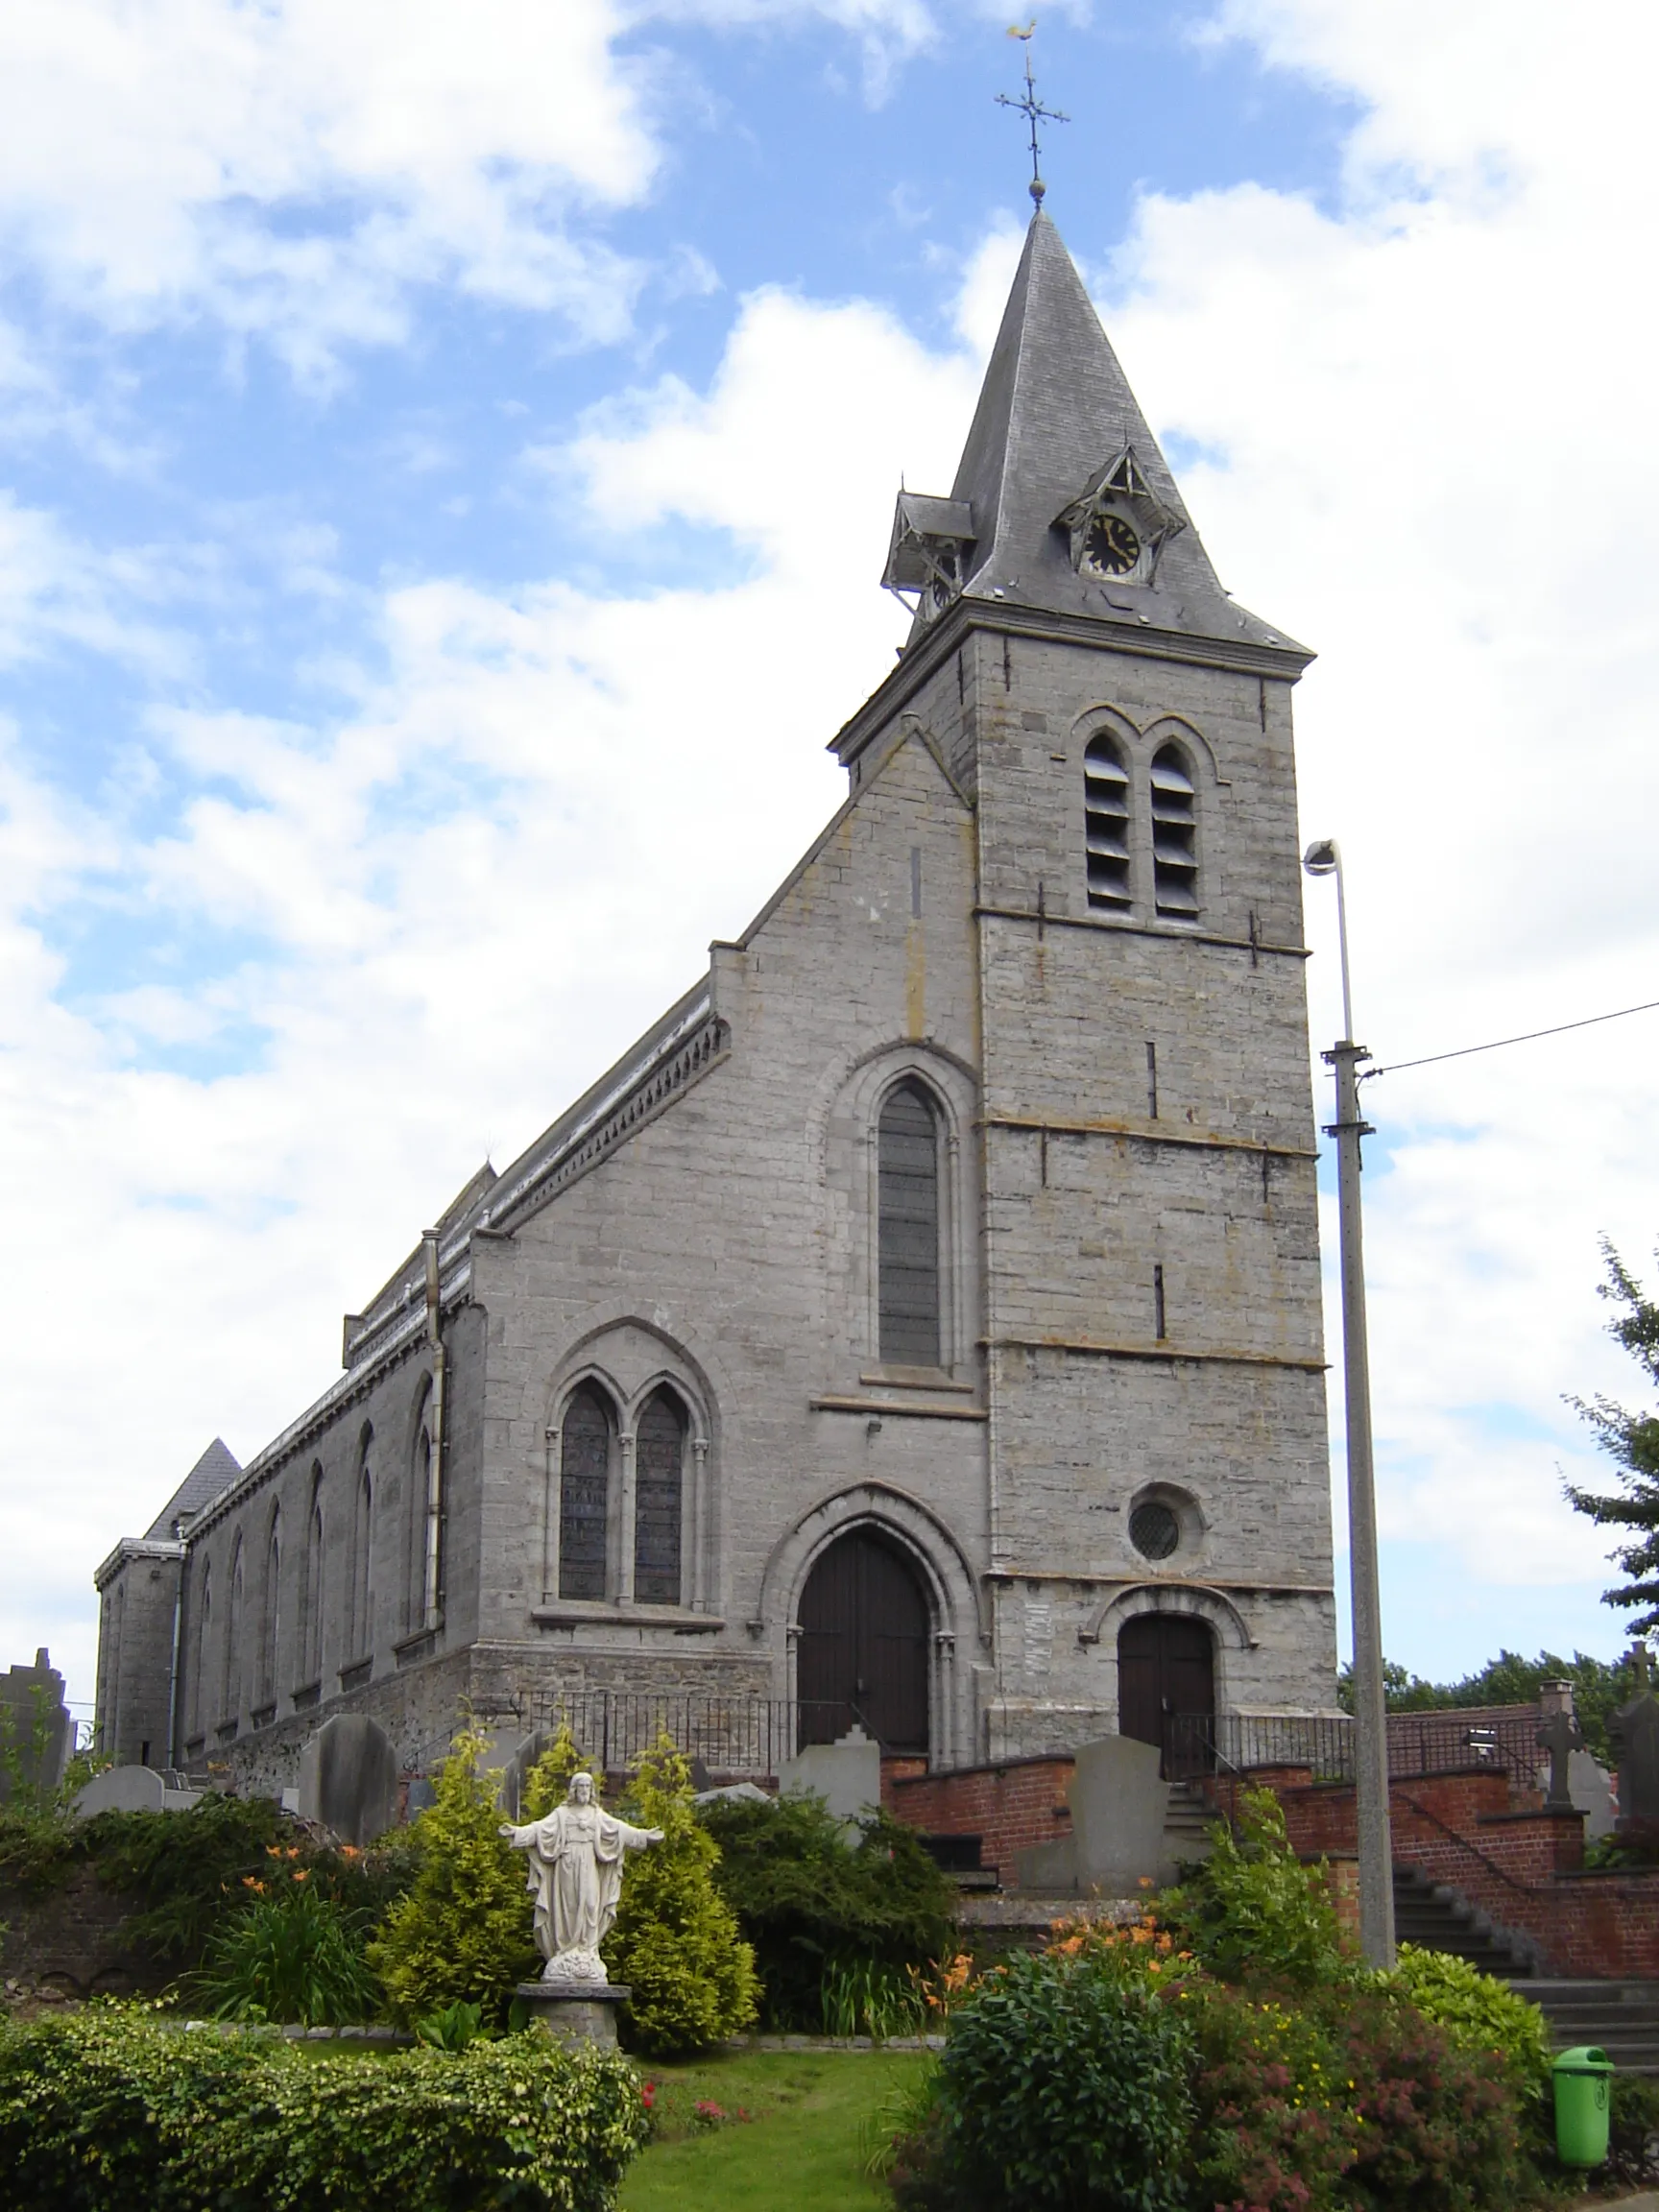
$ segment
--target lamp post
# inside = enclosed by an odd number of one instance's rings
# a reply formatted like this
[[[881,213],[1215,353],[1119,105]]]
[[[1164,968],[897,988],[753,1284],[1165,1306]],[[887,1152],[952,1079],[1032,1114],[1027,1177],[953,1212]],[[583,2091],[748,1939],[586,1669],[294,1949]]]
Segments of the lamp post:
[[[1319,839],[1308,846],[1302,864],[1311,877],[1334,876],[1336,879],[1344,1035],[1321,1056],[1334,1070],[1338,1118],[1325,1132],[1336,1140],[1353,1630],[1357,1799],[1361,1947],[1368,1965],[1392,1967],[1395,1952],[1386,1717],[1379,1583],[1367,1337],[1362,1249],[1360,1140],[1371,1128],[1359,1117],[1358,1066],[1371,1055],[1354,1040],[1341,854],[1334,839]]]

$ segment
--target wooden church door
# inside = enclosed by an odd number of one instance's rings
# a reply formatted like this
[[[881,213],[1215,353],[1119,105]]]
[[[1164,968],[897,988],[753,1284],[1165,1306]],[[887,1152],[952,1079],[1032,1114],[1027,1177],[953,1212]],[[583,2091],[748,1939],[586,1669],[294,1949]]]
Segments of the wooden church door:
[[[1171,1779],[1207,1770],[1211,1763],[1208,1723],[1214,1718],[1214,1647],[1209,1627],[1189,1616],[1150,1614],[1127,1622],[1118,1638],[1119,1733],[1160,1746],[1165,1776]]]
[[[802,1597],[796,1691],[802,1703],[801,1742],[833,1742],[856,1722],[888,1752],[926,1753],[928,1743],[928,1612],[926,1598],[911,1568],[893,1547],[866,1530],[855,1530],[833,1543],[814,1566]]]

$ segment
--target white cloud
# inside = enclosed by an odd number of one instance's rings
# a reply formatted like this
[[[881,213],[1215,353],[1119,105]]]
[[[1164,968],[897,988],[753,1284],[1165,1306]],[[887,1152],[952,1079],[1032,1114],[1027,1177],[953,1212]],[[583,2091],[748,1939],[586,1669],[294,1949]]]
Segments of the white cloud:
[[[194,784],[189,805],[144,837],[75,815],[4,757],[0,854],[27,857],[0,892],[1,1203],[28,1272],[7,1303],[11,1435],[36,1487],[11,1507],[0,1630],[20,1652],[61,1619],[83,1685],[90,1678],[85,1574],[115,1534],[143,1521],[217,1426],[246,1455],[325,1381],[331,1333],[490,1144],[504,1159],[699,971],[708,938],[741,926],[838,795],[821,744],[886,666],[902,620],[874,587],[895,481],[948,486],[975,379],[870,309],[765,291],[742,304],[708,391],[667,380],[592,416],[557,486],[638,550],[652,588],[604,599],[549,579],[496,593],[440,580],[385,593],[349,719],[306,727],[192,701],[154,716],[155,771]],[[1641,132],[1608,131],[1543,10],[1508,11],[1500,60],[1447,10],[1391,11],[1385,46],[1354,10],[1238,4],[1227,22],[1368,101],[1338,209],[1255,188],[1146,204],[1118,270],[1112,333],[1154,420],[1224,458],[1183,472],[1200,527],[1238,596],[1322,649],[1299,697],[1305,828],[1340,833],[1350,865],[1358,1007],[1379,1056],[1395,1059],[1652,996],[1655,648],[1647,633],[1659,462],[1630,233],[1653,228]],[[1471,1580],[1600,1585],[1594,1539],[1558,1503],[1555,1463],[1594,1466],[1560,1392],[1632,1385],[1592,1296],[1602,1228],[1641,1260],[1659,1227],[1651,1141],[1659,1029],[1638,1023],[1380,1081],[1369,1095],[1391,1154],[1367,1179],[1383,1528],[1438,1544]],[[450,283],[502,282],[525,214],[465,99],[428,205],[421,132],[452,129],[422,95],[318,91],[323,16],[156,6],[135,21],[186,66],[169,151],[117,144],[85,192],[36,150],[22,216],[62,280],[135,316],[238,300],[226,178],[255,213],[349,187],[364,209],[324,252],[314,339],[345,299],[373,222]],[[35,911],[72,918],[68,876],[132,916],[248,935],[261,950],[207,985],[157,973],[91,1014],[70,1015]],[[507,171],[597,204],[647,187],[652,145],[625,84],[569,158],[523,120]],[[11,603],[14,650],[31,650],[75,594],[119,624],[140,586],[37,517],[12,525],[31,585]],[[684,522],[732,533],[753,572],[724,589],[686,581],[666,551]],[[965,272],[961,325],[987,348],[1016,240],[996,233]],[[166,1070],[240,1026],[267,1036],[253,1067],[208,1082]],[[1331,916],[1310,891],[1315,1034],[1334,1032]],[[220,83],[227,114],[260,116],[257,156],[202,120]],[[99,208],[135,174],[131,228],[101,241]],[[248,300],[278,296],[270,237],[251,254]]]

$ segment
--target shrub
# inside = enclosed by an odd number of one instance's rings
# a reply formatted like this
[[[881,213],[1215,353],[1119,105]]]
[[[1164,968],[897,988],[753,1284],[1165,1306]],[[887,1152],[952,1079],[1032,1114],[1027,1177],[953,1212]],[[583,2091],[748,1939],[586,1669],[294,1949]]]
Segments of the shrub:
[[[621,2173],[643,2137],[645,2118],[631,2069],[614,2054],[565,2051],[541,2035],[474,2045],[456,2056],[422,2048],[390,2056],[312,2058],[283,2043],[219,2032],[180,2033],[136,2008],[94,2007],[78,2016],[0,2032],[0,2152],[14,2201],[49,2212],[292,2212],[325,2204],[349,2204],[355,2212],[490,2212],[508,2205],[571,2212],[609,2212]]]
[[[1209,1969],[1228,1982],[1251,1980],[1307,1989],[1341,1975],[1346,1965],[1323,1863],[1305,1867],[1289,1847],[1282,1807],[1269,1790],[1245,1790],[1240,1793],[1236,1827],[1221,1822],[1211,1827],[1212,1853],[1181,1887],[1165,1893],[1158,1902],[1159,1916]]]
[[[129,1934],[162,1957],[192,1962],[199,1956],[215,1923],[246,1903],[246,1879],[261,1879],[284,1827],[280,1809],[271,1798],[235,1798],[210,1791],[183,1812],[108,1812],[95,1816],[78,1832],[76,1848],[96,1862],[100,1883],[130,1897],[139,1909],[129,1922]]]
[[[854,1848],[848,1848],[843,1826],[818,1796],[793,1794],[767,1804],[738,1799],[717,1800],[702,1810],[703,1823],[721,1848],[715,1879],[754,1950],[763,1987],[762,2011],[768,2027],[819,2029],[826,1966],[865,1961],[900,1972],[944,1955],[953,1936],[954,1891],[911,1830],[881,1813],[863,1821]]]
[[[935,1993],[925,1989],[920,1976],[867,1960],[852,1961],[832,1960],[825,1967],[820,1993],[820,2008],[826,2033],[844,2038],[866,2035],[878,2040],[922,2032],[926,2025],[927,1997]]]
[[[1368,2212],[1478,2212],[1527,2203],[1537,2195],[1538,2179],[1524,2148],[1519,2105],[1505,2064],[1494,2056],[1471,2051],[1404,2002],[1351,1989],[1325,1999],[1332,2031],[1337,2035],[1352,2109],[1359,2124],[1358,2152],[1345,2180],[1350,2199]]]
[[[663,1830],[663,1840],[629,1858],[615,1922],[603,1947],[608,1971],[631,1988],[626,2023],[632,2043],[652,2054],[687,2053],[706,2048],[750,2024],[757,2017],[758,1991],[753,1950],[742,1938],[735,1914],[715,1884],[720,1848],[696,1816],[689,1767],[665,1734],[637,1761],[625,1799],[627,1815],[637,1825]]]
[[[523,1867],[498,1832],[501,1818],[494,1779],[477,1771],[487,1740],[479,1731],[462,1730],[435,1778],[436,1799],[413,1824],[418,1866],[411,1887],[393,1904],[366,1955],[382,1984],[393,2017],[406,2024],[458,2001],[477,2003],[492,2026],[504,2020],[516,1983],[539,1971]]]
[[[1147,1977],[1110,1972],[1088,1954],[1054,1953],[1014,1960],[989,1976],[955,2008],[938,2074],[941,2162],[950,2202],[985,2212],[1078,2212],[1084,2206],[1133,2206],[1136,2212],[1173,2212],[1187,2200],[1184,2170],[1192,2113],[1188,2081],[1193,2055],[1192,2037],[1179,1999],[1166,1997]]]
[[[1614,2176],[1622,2182],[1633,2185],[1650,2183],[1659,2174],[1659,2082],[1629,2074],[1615,2074],[1611,2085],[1610,2136],[1610,2163]]]
[[[380,1988],[363,1955],[368,1915],[348,1910],[311,1886],[292,1879],[277,1889],[255,1898],[215,1930],[208,1942],[203,1967],[192,1980],[219,2019],[336,2025],[371,2020],[380,2008]]]
[[[1197,2036],[1199,2058],[1193,2080],[1196,2120],[1190,2154],[1196,2203],[1249,2208],[1249,2212],[1322,2212],[1347,2200],[1337,2186],[1358,2153],[1361,2130],[1350,2104],[1346,2063],[1336,2039],[1319,2021],[1274,1998],[1255,1998],[1227,1985],[1208,1983],[1193,1987],[1190,2014]]]
[[[415,2032],[420,2041],[434,2049],[453,2053],[463,2051],[485,2034],[481,2007],[457,2001],[442,2010],[433,2013],[415,2023]]]
[[[1440,2027],[1453,2041],[1465,2050],[1492,2055],[1503,2064],[1516,2091],[1528,2102],[1541,2101],[1549,2084],[1553,2054],[1543,2014],[1535,2005],[1455,1956],[1403,1943],[1393,1973],[1377,1978],[1380,1986],[1399,1990],[1423,2016]]]

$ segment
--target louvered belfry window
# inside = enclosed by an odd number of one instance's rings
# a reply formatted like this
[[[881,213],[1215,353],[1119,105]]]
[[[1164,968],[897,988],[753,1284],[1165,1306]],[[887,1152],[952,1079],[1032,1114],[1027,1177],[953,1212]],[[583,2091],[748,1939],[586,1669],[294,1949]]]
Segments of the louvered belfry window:
[[[1085,807],[1087,895],[1090,907],[1122,910],[1130,904],[1129,784],[1126,770],[1114,740],[1102,734],[1092,739],[1085,752]]]
[[[635,1453],[635,1596],[639,1602],[678,1605],[681,1596],[682,1514],[685,1427],[678,1405],[666,1390],[659,1390],[647,1405],[637,1426]]]
[[[562,1426],[560,1549],[560,1597],[603,1599],[606,1594],[607,1530],[612,1423],[604,1404],[593,1389],[586,1385],[575,1393],[565,1409]]]
[[[885,1363],[924,1366],[940,1365],[939,1165],[938,1124],[934,1109],[920,1084],[905,1081],[890,1092],[881,1113],[878,1133],[878,1247],[879,1358]]]
[[[1169,744],[1153,756],[1151,782],[1155,903],[1159,914],[1193,918],[1198,912],[1195,801],[1193,782],[1179,749]]]

